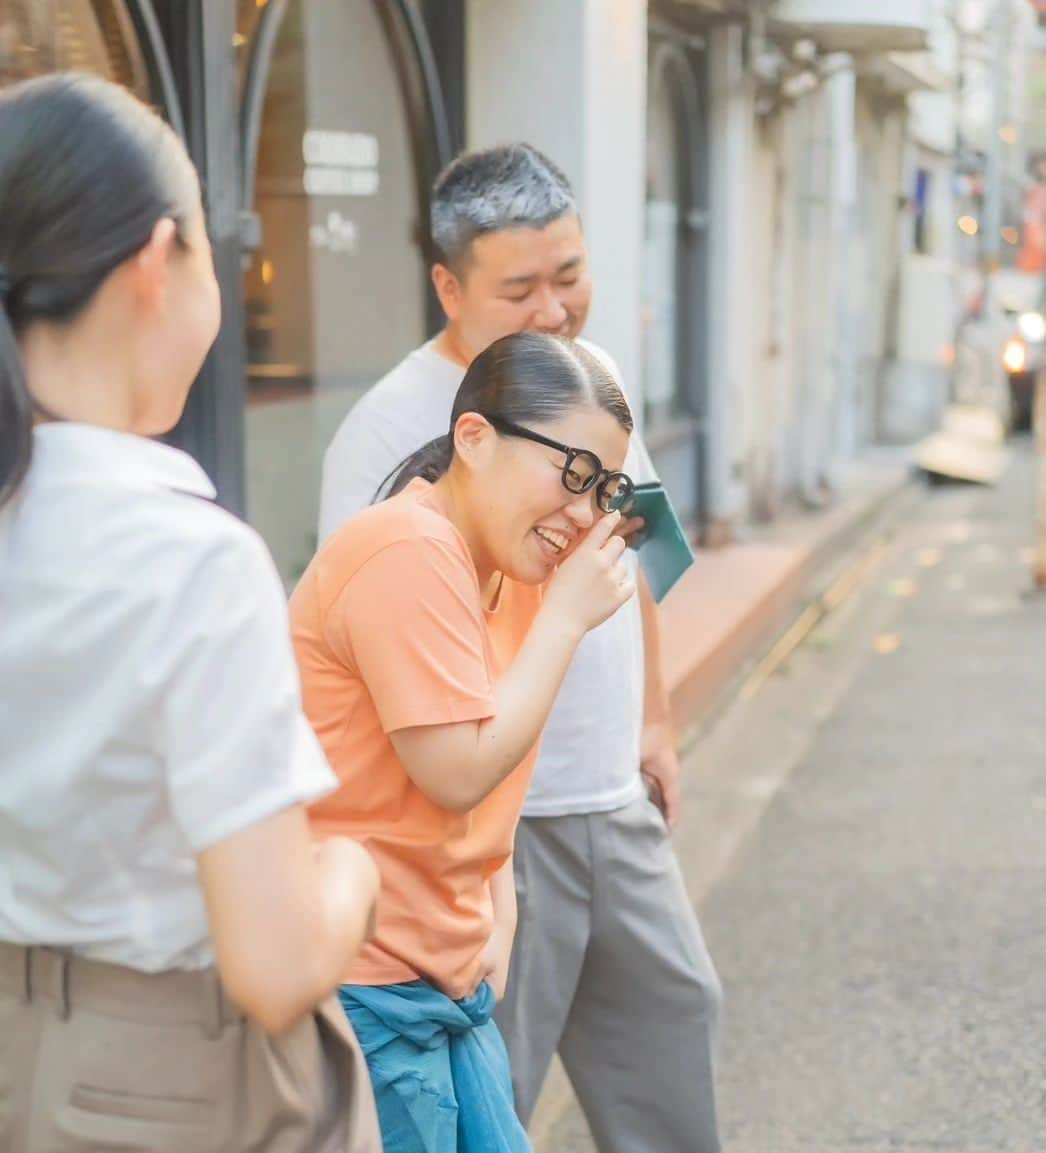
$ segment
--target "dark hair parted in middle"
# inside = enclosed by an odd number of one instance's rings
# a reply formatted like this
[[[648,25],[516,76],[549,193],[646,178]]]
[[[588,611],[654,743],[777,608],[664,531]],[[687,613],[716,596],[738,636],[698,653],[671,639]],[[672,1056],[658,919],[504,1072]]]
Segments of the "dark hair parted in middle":
[[[561,337],[535,332],[523,332],[500,338],[472,361],[456,394],[448,433],[429,442],[400,465],[381,485],[374,500],[400,492],[412,480],[419,477],[434,483],[447,472],[453,458],[454,444],[453,433],[460,415],[471,411],[491,420],[498,419],[525,425],[555,421],[580,405],[607,411],[628,434],[633,431],[633,417],[623,393],[609,368],[583,345]]]

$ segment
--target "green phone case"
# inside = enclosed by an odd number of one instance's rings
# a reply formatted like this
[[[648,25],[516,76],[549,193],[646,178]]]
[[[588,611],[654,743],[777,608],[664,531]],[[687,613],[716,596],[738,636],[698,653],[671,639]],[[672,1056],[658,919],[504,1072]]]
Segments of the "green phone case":
[[[639,559],[655,599],[659,603],[694,562],[694,555],[667,493],[660,484],[637,486],[626,515],[643,517],[646,523],[638,551]]]

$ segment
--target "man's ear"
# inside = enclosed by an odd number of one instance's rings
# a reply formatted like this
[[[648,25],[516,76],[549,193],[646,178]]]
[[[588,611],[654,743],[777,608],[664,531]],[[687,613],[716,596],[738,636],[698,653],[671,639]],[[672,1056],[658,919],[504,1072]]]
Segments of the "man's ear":
[[[456,321],[461,311],[462,286],[456,274],[444,264],[437,263],[432,266],[431,275],[434,288],[444,313],[449,321]]]
[[[459,417],[454,429],[454,444],[455,456],[471,469],[483,466],[489,459],[497,439],[497,432],[484,417],[477,413],[466,412]]]

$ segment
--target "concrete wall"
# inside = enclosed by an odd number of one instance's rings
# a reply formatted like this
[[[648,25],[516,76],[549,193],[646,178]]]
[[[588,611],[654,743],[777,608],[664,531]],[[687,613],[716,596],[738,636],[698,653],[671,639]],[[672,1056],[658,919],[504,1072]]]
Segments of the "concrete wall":
[[[473,148],[519,139],[530,141],[563,167],[578,193],[592,261],[594,303],[586,335],[607,348],[618,362],[640,415],[640,299],[645,157],[646,4],[641,0],[470,0],[467,12],[467,142]]]
[[[789,383],[785,315],[785,285],[789,280],[784,246],[789,231],[786,226],[787,167],[784,161],[784,116],[778,114],[757,120],[753,137],[751,172],[744,209],[751,226],[747,265],[748,305],[746,310],[748,354],[744,386],[743,421],[740,433],[748,515],[758,521],[770,519],[780,504],[784,482],[783,457],[788,450],[781,437],[789,422]]]
[[[910,266],[911,236],[899,198],[910,190],[911,158],[905,167],[905,125],[939,183],[934,206],[940,229],[948,227],[948,154],[954,130],[947,95],[915,100],[910,119],[901,98],[859,92],[850,56],[822,56],[814,66],[818,82],[804,94],[781,95],[757,112],[756,80],[745,57],[742,27],[714,23],[705,30],[708,71],[708,424],[707,499],[712,522],[767,517],[794,494],[816,503],[826,498],[839,460],[855,455],[879,433],[907,438],[934,421],[943,394],[941,352],[951,303],[946,243],[926,262]],[[641,402],[643,253],[647,36],[644,0],[469,0],[467,141],[471,147],[527,138],[561,164],[577,188],[591,250],[595,296],[588,332],[618,359],[636,401]],[[939,26],[929,54],[946,79],[956,47],[943,22],[950,0],[934,0]],[[902,333],[898,319],[906,307],[911,311]]]

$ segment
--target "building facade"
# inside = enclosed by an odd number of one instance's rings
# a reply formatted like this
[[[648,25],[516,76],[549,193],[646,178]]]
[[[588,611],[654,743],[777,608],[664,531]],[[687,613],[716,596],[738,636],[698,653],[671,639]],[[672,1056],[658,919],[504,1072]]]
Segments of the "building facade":
[[[260,528],[290,585],[313,554],[321,453],[358,395],[440,324],[428,282],[428,190],[436,172],[459,148],[525,138],[552,155],[576,185],[591,253],[595,295],[588,333],[618,361],[653,456],[683,516],[709,544],[795,500],[814,508],[835,499],[850,463],[873,441],[911,439],[932,427],[946,398],[948,349],[957,323],[955,173],[960,62],[951,0],[222,0],[10,0],[0,7],[0,84],[59,67],[89,70],[126,84],[158,107],[184,137],[201,171],[224,304],[223,329],[174,438],[197,456],[216,480],[222,501]]]

